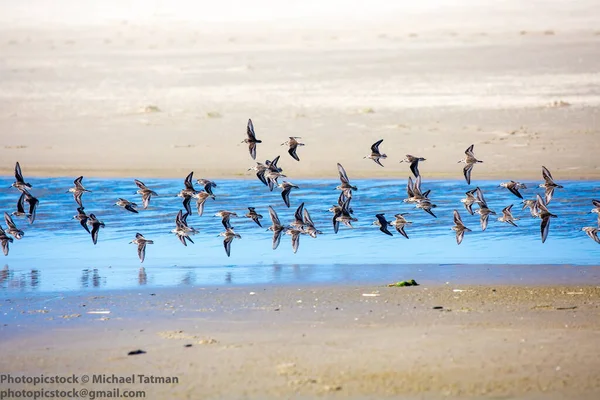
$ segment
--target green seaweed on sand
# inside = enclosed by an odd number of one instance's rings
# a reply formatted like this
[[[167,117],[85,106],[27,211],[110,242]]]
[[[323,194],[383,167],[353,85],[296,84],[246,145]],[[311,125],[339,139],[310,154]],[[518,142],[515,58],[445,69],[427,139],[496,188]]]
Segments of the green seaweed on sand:
[[[406,281],[401,281],[393,283],[386,285],[389,287],[397,287],[414,286],[418,286],[419,284],[413,279]]]

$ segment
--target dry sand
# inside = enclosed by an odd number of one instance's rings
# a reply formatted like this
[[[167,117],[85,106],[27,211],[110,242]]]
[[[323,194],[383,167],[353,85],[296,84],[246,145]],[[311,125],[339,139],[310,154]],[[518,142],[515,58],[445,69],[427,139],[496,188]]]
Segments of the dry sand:
[[[114,388],[146,390],[146,398],[234,399],[309,398],[450,398],[598,399],[600,395],[600,288],[591,286],[468,286],[456,285],[389,288],[382,284],[359,287],[267,287],[152,289],[65,296],[50,294],[6,299],[0,306],[3,317],[0,329],[0,370],[17,375],[113,374],[121,377],[136,374],[179,377],[178,384],[103,384],[73,385],[77,388],[106,390]],[[67,389],[69,385],[44,385],[46,389]],[[143,349],[146,354],[127,356],[128,351]],[[24,385],[7,385],[16,390]]]
[[[600,9],[595,1],[541,1],[529,4],[514,0],[504,2],[431,0],[410,4],[406,2],[308,1],[286,6],[274,0],[262,0],[249,7],[238,1],[201,2],[111,0],[100,2],[67,0],[32,1],[1,1],[0,26],[0,138],[0,173],[10,175],[15,161],[21,161],[25,175],[183,177],[191,170],[212,178],[251,176],[245,171],[254,164],[243,143],[247,118],[253,118],[259,139],[258,161],[282,155],[282,165],[290,178],[336,177],[335,162],[341,162],[352,177],[407,177],[408,168],[398,162],[407,152],[428,158],[420,168],[424,176],[462,179],[462,169],[456,162],[473,142],[477,156],[485,162],[475,169],[474,178],[540,178],[541,164],[549,167],[557,179],[600,179],[600,118],[600,30]],[[307,145],[298,152],[302,162],[292,160],[280,145],[289,135],[300,136]],[[362,158],[378,138],[384,138],[381,150],[389,155],[384,168]]]

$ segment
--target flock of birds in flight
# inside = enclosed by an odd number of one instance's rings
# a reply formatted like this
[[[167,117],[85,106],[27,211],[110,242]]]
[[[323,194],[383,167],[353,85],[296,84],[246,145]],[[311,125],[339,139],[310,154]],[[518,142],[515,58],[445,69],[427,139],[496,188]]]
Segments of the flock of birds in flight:
[[[199,179],[195,182],[204,188],[198,190],[194,187],[192,171],[184,180],[184,187],[176,196],[183,198],[182,209],[176,214],[174,233],[183,245],[194,243],[191,237],[199,231],[188,225],[187,219],[192,212],[191,201],[195,198],[197,214],[202,216],[206,200],[216,198],[212,190],[218,185],[209,179]],[[17,202],[17,210],[10,214],[4,213],[7,229],[0,228],[0,241],[4,255],[8,255],[10,243],[23,237],[25,233],[17,227],[12,217],[26,217],[31,225],[35,220],[39,200],[30,193],[32,185],[24,180],[20,165],[17,161],[15,168],[15,181],[11,186],[22,192]],[[527,188],[524,184],[514,181],[503,182],[499,186],[507,189],[518,198],[523,200],[523,211],[528,207],[532,217],[541,219],[540,229],[542,244],[547,239],[551,218],[558,217],[549,211],[548,206],[552,199],[555,189],[564,187],[555,182],[547,167],[542,167],[543,183],[538,186],[546,191],[543,199],[538,193],[535,200],[524,200],[519,190]],[[275,209],[268,205],[269,215],[272,223],[268,230],[273,232],[272,249],[278,248],[283,233],[291,236],[293,253],[297,251],[301,234],[315,238],[323,232],[317,229],[303,202],[296,210],[293,221],[286,225],[282,224]],[[352,185],[344,167],[337,163],[340,183],[336,188],[340,193],[337,203],[327,211],[333,213],[332,221],[333,229],[337,235],[341,223],[350,228],[357,219],[350,205],[353,194],[358,188]],[[278,164],[280,157],[271,160],[266,160],[264,164],[259,162],[248,170],[254,170],[258,179],[272,191],[277,187],[281,189],[281,197],[289,209],[291,190],[300,188],[289,181],[277,182],[281,178],[286,178]],[[407,155],[401,162],[410,163],[410,169],[415,178],[409,177],[407,184],[407,197],[402,202],[413,204],[437,219],[433,211],[436,206],[429,197],[430,190],[422,191],[418,166],[425,158]],[[74,217],[91,236],[93,243],[97,243],[100,229],[106,225],[92,213],[86,214],[82,201],[82,194],[92,192],[84,187],[80,175],[69,190],[78,206]],[[482,232],[486,230],[489,216],[497,213],[488,207],[482,190],[477,187],[466,192],[466,198],[460,199],[469,215],[479,214]],[[409,239],[404,227],[412,223],[405,218],[406,213],[395,214],[395,221],[388,221],[383,213],[375,215],[376,219],[373,223],[385,234],[393,236],[388,227],[394,227],[398,233]],[[221,217],[225,230],[218,235],[224,237],[223,243],[226,254],[230,256],[232,240],[242,238],[234,230],[230,221],[231,217],[238,217],[237,213],[221,209],[215,215]],[[473,144],[466,149],[464,158],[457,162],[465,164],[463,172],[467,184],[471,184],[471,175],[474,165],[484,162],[475,157]],[[590,212],[598,214],[597,226],[581,228],[589,237],[600,244],[600,200],[591,200],[594,207]],[[247,121],[247,138],[241,142],[248,144],[250,156],[256,160],[257,144],[262,143],[256,137],[252,120]],[[453,210],[454,226],[457,244],[461,244],[466,232],[472,232],[463,222],[458,210]],[[159,195],[136,178],[137,194],[141,195],[143,208],[147,209],[153,196]],[[147,244],[153,244],[152,240],[146,239],[140,232],[129,244],[136,244],[139,259],[143,263]],[[381,160],[388,157],[379,151],[382,139],[371,145],[371,153],[365,157],[383,167]],[[297,148],[305,144],[298,142],[299,137],[291,137],[281,145],[287,146],[289,155],[298,162]],[[504,208],[498,221],[516,226],[511,205]],[[138,213],[137,204],[120,197],[115,204],[132,213]],[[262,216],[252,207],[248,207],[248,212],[245,216],[261,227]],[[475,204],[478,208],[473,210]]]

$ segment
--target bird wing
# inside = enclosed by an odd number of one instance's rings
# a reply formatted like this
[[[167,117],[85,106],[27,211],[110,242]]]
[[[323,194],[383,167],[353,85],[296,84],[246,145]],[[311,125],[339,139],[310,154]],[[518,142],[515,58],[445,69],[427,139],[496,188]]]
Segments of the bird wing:
[[[142,264],[145,258],[146,243],[144,242],[138,244],[138,255],[140,259],[140,261]]]
[[[371,151],[376,154],[379,154],[379,146],[383,141],[383,139],[380,139],[371,146]]]
[[[343,166],[339,163],[337,164],[340,180],[343,183],[349,184],[349,180],[345,170]]]
[[[268,206],[268,209],[271,220],[274,226],[275,225],[281,225],[279,218],[275,210],[270,206]]]
[[[247,125],[247,133],[248,139],[252,141],[256,140],[255,132],[254,129],[253,124],[251,119],[249,119]]]
[[[15,178],[17,182],[24,182],[24,180],[22,175],[21,168],[19,162],[16,162],[15,169]]]
[[[463,173],[467,183],[468,184],[470,185],[471,179],[471,172],[473,168],[473,166],[472,164],[468,164],[464,166]]]
[[[418,164],[419,160],[417,159],[410,164],[410,168],[415,177],[419,177],[420,175],[418,168]]]

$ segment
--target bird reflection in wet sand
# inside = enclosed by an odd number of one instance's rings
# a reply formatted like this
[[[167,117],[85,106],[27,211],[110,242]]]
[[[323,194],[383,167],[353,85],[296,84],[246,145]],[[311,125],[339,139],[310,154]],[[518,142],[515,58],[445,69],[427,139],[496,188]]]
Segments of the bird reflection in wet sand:
[[[139,271],[138,272],[138,284],[141,285],[146,285],[147,283],[147,275],[144,267],[140,267]]]
[[[94,269],[90,271],[90,269],[82,269],[82,275],[80,279],[81,285],[84,289],[90,286],[90,282],[92,287],[99,287],[103,284],[102,279],[99,274],[98,269]]]

